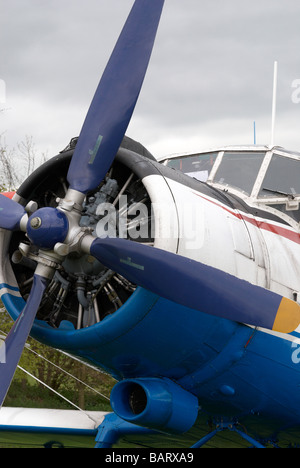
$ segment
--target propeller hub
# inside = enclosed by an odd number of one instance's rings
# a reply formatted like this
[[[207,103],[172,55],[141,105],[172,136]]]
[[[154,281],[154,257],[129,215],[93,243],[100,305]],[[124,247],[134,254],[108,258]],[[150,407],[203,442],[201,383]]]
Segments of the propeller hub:
[[[27,235],[32,243],[42,249],[52,249],[57,242],[63,243],[68,233],[69,223],[66,215],[61,211],[55,208],[50,208],[46,207],[38,210],[30,217],[27,226]]]

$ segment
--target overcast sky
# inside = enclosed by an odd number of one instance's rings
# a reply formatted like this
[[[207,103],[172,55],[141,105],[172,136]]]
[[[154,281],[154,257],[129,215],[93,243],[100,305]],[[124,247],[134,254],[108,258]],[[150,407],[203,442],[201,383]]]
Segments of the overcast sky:
[[[275,144],[300,152],[300,104],[292,101],[292,92],[297,93],[297,88],[291,88],[294,81],[300,79],[300,1],[295,0],[166,0],[152,57],[143,88],[127,134],[141,142],[157,157],[174,153],[196,151],[210,147],[232,144],[253,144],[253,122],[256,122],[257,144],[269,144],[271,137],[271,123],[273,72],[274,61],[278,60],[278,82]],[[4,82],[6,86],[6,101],[0,105],[0,133],[5,132],[6,143],[12,148],[27,135],[32,136],[39,151],[52,156],[64,148],[72,137],[78,135],[98,82],[125,20],[133,4],[133,0],[0,0],[1,9],[0,24],[0,99]]]

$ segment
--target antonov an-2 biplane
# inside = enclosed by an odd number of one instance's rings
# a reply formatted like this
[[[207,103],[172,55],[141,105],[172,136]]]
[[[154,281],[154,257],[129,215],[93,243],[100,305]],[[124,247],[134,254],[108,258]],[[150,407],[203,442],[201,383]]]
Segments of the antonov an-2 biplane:
[[[5,341],[0,368],[0,402],[4,401],[28,335],[106,371],[118,381],[111,392],[112,412],[107,414],[68,413],[70,417],[46,411],[2,408],[0,418],[2,433],[26,431],[56,441],[77,435],[96,438],[95,447],[115,447],[120,441],[150,447],[199,447],[214,443],[215,437],[234,437],[237,446],[274,447],[297,447],[300,443],[300,309],[299,305],[300,283],[300,154],[277,147],[254,146],[225,148],[158,162],[144,147],[124,136],[145,76],[164,0],[136,0],[97,89],[80,134],[65,150],[35,171],[21,186],[13,197],[0,196],[1,252],[1,299],[15,323]]]

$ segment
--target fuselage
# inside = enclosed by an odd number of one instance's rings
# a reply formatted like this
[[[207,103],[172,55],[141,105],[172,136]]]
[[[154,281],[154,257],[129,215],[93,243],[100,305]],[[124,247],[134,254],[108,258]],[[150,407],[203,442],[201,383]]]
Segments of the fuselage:
[[[293,431],[288,440],[295,444],[300,438],[300,397],[298,389],[300,374],[300,330],[285,335],[208,315],[171,302],[141,288],[133,288],[114,310],[95,320],[80,326],[77,321],[62,315],[55,327],[40,313],[32,331],[32,336],[49,345],[68,352],[104,369],[118,380],[134,378],[168,378],[199,399],[199,419],[224,418],[246,424],[253,433],[285,442],[290,426]],[[119,151],[118,162],[128,170],[120,187],[124,187],[131,171],[146,191],[151,203],[144,203],[143,217],[130,218],[131,230],[139,220],[139,230],[144,229],[143,240],[159,248],[188,257],[297,301],[300,288],[299,187],[295,186],[300,165],[300,155],[263,147],[244,147],[212,151],[190,156],[167,159],[160,163],[126,149]],[[9,233],[2,232],[1,258],[5,265],[1,280],[1,297],[13,319],[19,314],[24,304],[17,267],[7,261],[12,253],[14,241]],[[20,190],[17,196],[23,202],[33,198],[35,181]],[[92,273],[87,269],[86,260],[81,262],[80,269],[88,284],[88,275],[103,277],[101,268],[95,265]],[[65,281],[77,265],[73,259],[65,265]],[[98,218],[94,216],[95,231],[100,230],[103,217],[98,208]],[[289,167],[290,162],[291,169],[287,175],[277,173],[283,167]],[[68,153],[63,162],[54,164],[67,165]],[[75,307],[75,315],[84,309]],[[88,224],[92,221],[90,216],[84,220]],[[191,169],[183,169],[190,161]],[[237,176],[233,177],[232,172],[235,167]],[[130,205],[132,213],[136,201]],[[146,199],[141,195],[139,204]],[[145,225],[146,218],[152,222]]]

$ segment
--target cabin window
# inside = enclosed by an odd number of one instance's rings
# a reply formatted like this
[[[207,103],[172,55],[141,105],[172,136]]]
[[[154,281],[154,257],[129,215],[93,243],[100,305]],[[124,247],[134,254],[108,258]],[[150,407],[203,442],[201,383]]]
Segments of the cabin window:
[[[167,163],[167,166],[174,168],[194,178],[203,182],[206,182],[208,178],[212,168],[218,154],[217,152],[213,153],[205,153],[182,157],[169,159]]]
[[[300,194],[300,160],[281,156],[273,153],[273,155],[260,189],[259,197],[271,198],[272,197],[293,197]]]
[[[225,186],[229,186],[240,190],[246,194],[250,195],[265,155],[265,152],[225,152],[214,178],[214,182]]]

